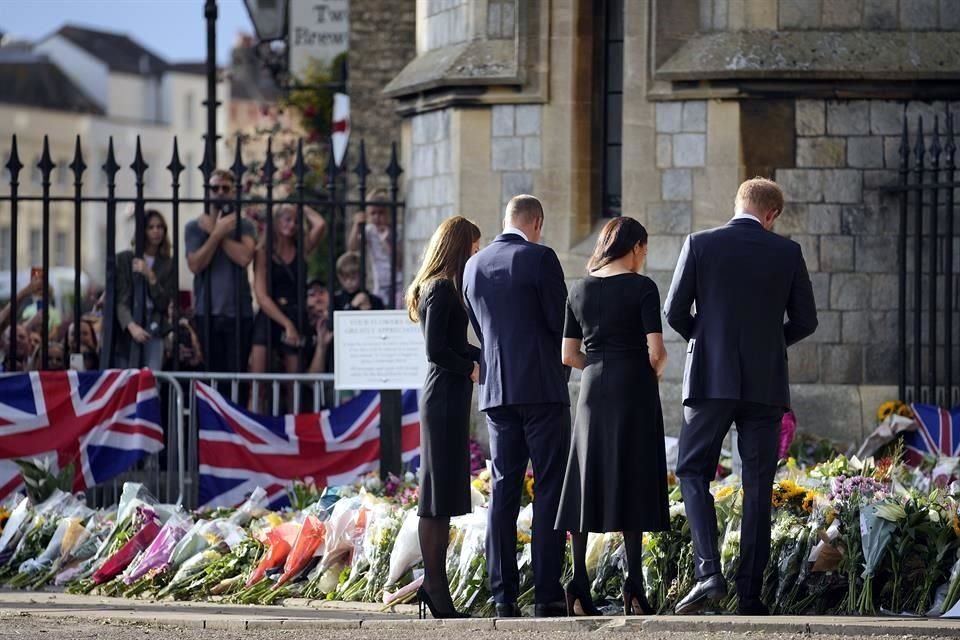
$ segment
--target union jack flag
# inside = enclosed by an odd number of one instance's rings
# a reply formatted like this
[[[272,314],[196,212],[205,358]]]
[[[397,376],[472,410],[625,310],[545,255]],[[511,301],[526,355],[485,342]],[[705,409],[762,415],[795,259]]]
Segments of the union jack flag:
[[[911,404],[917,428],[904,434],[905,458],[908,463],[916,465],[925,457],[960,456],[960,415],[960,407],[949,410],[934,406],[919,404]]]
[[[380,445],[380,394],[374,391],[363,392],[342,406],[316,413],[276,416],[264,416],[250,412],[227,400],[212,387],[197,381],[196,388],[199,428],[199,502],[202,507],[238,506],[258,486],[264,488],[272,506],[279,506],[287,501],[286,489],[296,480],[311,480],[318,487],[346,484],[379,467]],[[419,460],[420,433],[417,391],[404,391],[402,402],[402,460],[410,466],[416,466]]]
[[[0,500],[24,485],[19,468],[13,461],[17,459],[39,459],[47,461],[55,469],[62,469],[72,463],[75,469],[73,491],[79,491],[107,481],[130,468],[143,457],[164,449],[164,433],[160,421],[160,403],[154,377],[149,370],[128,369],[84,372],[62,371],[21,373],[0,377]]]

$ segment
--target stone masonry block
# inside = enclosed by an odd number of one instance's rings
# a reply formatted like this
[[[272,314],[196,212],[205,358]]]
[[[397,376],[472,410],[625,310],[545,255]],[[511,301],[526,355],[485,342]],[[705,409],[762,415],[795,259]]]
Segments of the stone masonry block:
[[[838,310],[855,310],[866,309],[869,303],[870,293],[870,276],[866,274],[851,273],[832,274],[830,286],[830,308]]]
[[[897,344],[898,332],[898,311],[871,311],[869,317],[869,343],[874,345],[893,344]]]
[[[820,345],[820,372],[821,382],[832,384],[860,384],[862,380],[862,348],[858,345]]]
[[[787,204],[776,222],[776,231],[781,234],[788,235],[802,234],[807,232],[809,215],[809,205],[803,204]]]
[[[411,176],[416,177],[425,177],[432,176],[435,172],[435,151],[433,145],[423,144],[421,145],[414,145],[413,152],[413,164]]]
[[[883,217],[878,211],[872,208],[861,205],[846,205],[841,207],[841,232],[844,234],[862,235],[860,234],[879,234],[885,232]]]
[[[899,178],[898,172],[894,170],[884,169],[877,169],[873,170],[868,170],[864,171],[864,190],[875,190],[896,185]]]
[[[874,100],[870,102],[870,133],[877,135],[899,135],[902,131],[904,109],[903,105],[899,103],[887,101]]]
[[[776,171],[776,180],[784,190],[787,202],[823,202],[823,177],[821,171],[810,169],[781,169]]]
[[[656,139],[656,167],[662,169],[672,167],[672,135],[657,134]]]
[[[869,101],[827,101],[827,131],[829,135],[868,135],[870,126],[869,111]]]
[[[821,100],[797,100],[796,105],[796,131],[798,135],[805,136],[820,136],[826,134],[825,102]]]
[[[669,169],[662,172],[662,199],[666,201],[688,201],[693,199],[692,178],[692,172],[688,169]]]
[[[897,4],[897,0],[865,0],[864,5],[863,28],[869,30],[894,30],[898,27]]]
[[[693,133],[701,133],[706,132],[707,106],[705,101],[686,101],[683,103],[682,120],[682,128],[684,132]]]
[[[884,345],[873,345],[865,350],[864,381],[867,384],[895,384],[898,377],[898,368],[900,359],[897,344],[888,344]]]
[[[839,234],[841,230],[841,207],[838,205],[808,205],[808,222],[807,231],[812,234]]]
[[[818,326],[815,332],[808,340],[817,343],[841,343],[841,312],[837,311],[818,310]]]
[[[960,31],[960,11],[956,0],[939,0],[940,16],[940,26],[942,30],[956,31]]]
[[[900,0],[899,8],[900,28],[906,30],[921,30],[936,29],[938,25],[938,0]]]
[[[855,168],[864,168],[869,169],[882,168],[884,163],[884,154],[883,139],[880,137],[850,137],[847,141],[847,156],[848,166]]]
[[[687,202],[667,202],[648,205],[647,210],[647,231],[651,234],[685,234],[690,233],[692,226],[693,211],[692,204]]]
[[[532,193],[534,189],[533,178],[533,174],[528,172],[507,172],[502,175],[501,188],[501,200],[504,204],[511,198],[517,195]]]
[[[897,275],[889,274],[873,274],[871,277],[871,284],[870,307],[876,310],[892,310],[898,308],[899,284],[899,280]]]
[[[855,29],[861,27],[862,17],[862,11],[861,0],[823,0],[822,27],[825,29]]]
[[[523,139],[523,168],[528,170],[535,169],[540,169],[542,165],[541,154],[541,140],[540,136],[528,136]]]
[[[842,312],[842,342],[845,344],[864,344],[870,342],[870,312],[865,310],[857,311]]]
[[[781,30],[798,29],[815,29],[820,26],[821,8],[821,0],[780,0],[779,7],[779,26]]]
[[[673,164],[677,167],[701,167],[705,165],[706,151],[706,134],[679,134],[673,136]]]
[[[660,102],[656,104],[656,129],[658,133],[678,133],[682,131],[682,119],[683,105],[681,102]]]
[[[813,290],[815,300],[818,308],[822,309],[827,307],[829,303],[829,296],[830,274],[813,271],[809,273]],[[809,270],[810,263],[804,255]]]
[[[519,136],[536,135],[540,135],[541,131],[541,119],[542,107],[539,105],[517,105],[515,111],[515,134]]]
[[[861,273],[894,273],[897,269],[897,237],[890,235],[862,235],[856,237],[856,270]]]
[[[657,238],[655,242],[650,242],[646,264],[648,269],[655,270],[673,270],[676,265],[677,259],[685,239],[685,235],[662,235]],[[660,294],[665,297],[665,293]]]
[[[846,146],[846,139],[841,137],[799,137],[796,142],[796,161],[798,167],[818,167],[822,168],[841,167],[845,166]]]
[[[800,245],[802,254],[809,271],[820,271],[819,246],[819,236],[813,235],[797,235],[790,238]]]
[[[729,0],[713,0],[713,28],[716,30],[725,30],[728,24],[729,6]]]
[[[862,191],[863,176],[861,171],[832,169],[823,172],[823,180],[824,200],[829,203],[858,203],[862,201]]]
[[[849,236],[830,235],[820,237],[820,269],[825,272],[848,272],[854,270],[854,238]]]
[[[900,156],[901,137],[897,136],[888,136],[884,138],[884,164],[887,169],[898,170],[900,166]]]
[[[794,384],[815,383],[819,381],[819,368],[818,345],[807,340],[789,347],[787,356],[790,382]]]
[[[519,138],[494,138],[491,143],[492,159],[491,168],[496,171],[507,170],[521,170],[523,167],[523,140]]]
[[[514,135],[514,116],[516,107],[513,105],[496,105],[492,107],[492,136],[510,136]]]

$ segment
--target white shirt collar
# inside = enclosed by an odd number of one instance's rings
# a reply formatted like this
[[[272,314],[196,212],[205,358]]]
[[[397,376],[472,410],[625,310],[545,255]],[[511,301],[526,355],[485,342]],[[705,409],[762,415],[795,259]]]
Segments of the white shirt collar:
[[[519,236],[529,243],[529,239],[525,233],[519,229],[512,227],[507,227],[503,230],[503,234],[514,234]]]
[[[752,214],[748,212],[744,211],[735,212],[733,219],[751,219],[762,225],[762,223],[759,218]]]

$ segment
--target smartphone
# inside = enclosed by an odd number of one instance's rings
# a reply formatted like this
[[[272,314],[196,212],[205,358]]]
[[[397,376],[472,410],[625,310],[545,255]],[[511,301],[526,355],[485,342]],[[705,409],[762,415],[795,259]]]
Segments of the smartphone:
[[[36,311],[40,311],[44,310],[45,306],[45,301],[42,299],[38,299],[36,302]]]
[[[82,353],[71,353],[70,356],[70,369],[77,371],[86,371],[84,356]]]

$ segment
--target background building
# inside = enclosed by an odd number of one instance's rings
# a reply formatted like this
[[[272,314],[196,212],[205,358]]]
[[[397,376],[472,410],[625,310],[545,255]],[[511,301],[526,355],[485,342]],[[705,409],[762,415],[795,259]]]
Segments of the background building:
[[[897,395],[897,199],[883,188],[896,185],[902,116],[941,117],[960,92],[960,14],[951,0],[521,0],[418,0],[417,5],[417,57],[386,87],[402,115],[408,208],[406,230],[408,271],[438,222],[455,212],[478,220],[487,240],[498,232],[504,201],[521,191],[539,195],[547,211],[545,242],[557,249],[569,278],[579,277],[606,216],[622,214],[640,219],[652,234],[646,270],[665,297],[684,235],[728,220],[739,181],[755,175],[775,177],[786,189],[789,204],[776,230],[800,242],[812,276],[821,324],[815,336],[789,350],[794,406],[802,429],[853,443],[872,427],[875,407]],[[669,368],[661,388],[668,431],[677,432],[685,345],[668,329]]]
[[[122,167],[115,182],[118,197],[131,197],[136,193],[132,165],[138,135],[146,164],[145,197],[170,198],[172,176],[167,170],[176,137],[181,161],[186,168],[181,177],[181,198],[202,198],[202,177],[197,167],[203,158],[205,123],[205,72],[203,63],[170,64],[126,36],[67,25],[39,42],[0,47],[0,144],[5,162],[12,135],[17,135],[20,158],[25,167],[20,176],[20,194],[40,195],[41,179],[36,164],[41,154],[44,135],[48,136],[55,168],[51,188],[53,195],[72,195],[74,178],[67,165],[72,161],[76,139],[79,135],[87,168],[83,178],[85,195],[106,196],[106,175],[102,170],[111,136],[117,161]],[[106,210],[102,204],[85,203],[82,214],[81,237],[83,270],[96,282],[103,283],[106,227]],[[51,266],[74,266],[74,207],[67,203],[52,204]],[[41,232],[40,203],[25,203],[21,207],[17,263],[20,272],[40,263]],[[118,252],[128,247],[133,234],[132,205],[118,207],[116,244]],[[6,205],[0,205],[0,258],[0,265],[9,266],[9,213]],[[180,214],[180,230],[199,211],[200,206],[183,205]],[[189,288],[190,275],[181,259],[181,288]],[[220,109],[218,130],[225,131],[226,111]],[[172,224],[169,204],[156,205]],[[0,190],[8,193],[8,179],[5,170]],[[221,92],[229,89],[221,82]]]

